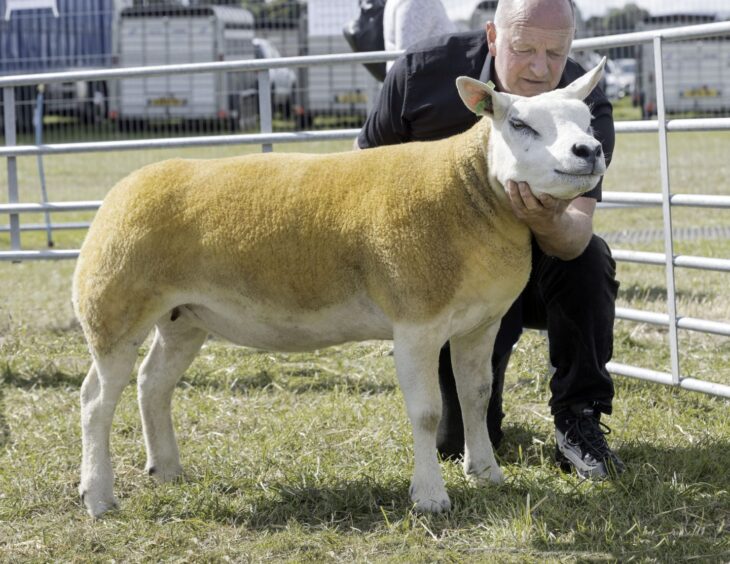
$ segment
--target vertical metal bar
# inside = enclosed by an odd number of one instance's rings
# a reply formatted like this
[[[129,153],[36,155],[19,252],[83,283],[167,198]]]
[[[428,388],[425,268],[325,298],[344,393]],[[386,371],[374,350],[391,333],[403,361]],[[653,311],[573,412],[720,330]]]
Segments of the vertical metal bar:
[[[44,85],[39,85],[36,101],[36,106],[34,114],[35,143],[39,146],[43,144]],[[37,164],[38,168],[41,192],[41,200],[44,204],[48,203],[48,199],[43,159],[43,154],[37,154]],[[54,247],[51,219],[49,211],[44,212],[46,225],[47,247]]]
[[[669,338],[672,381],[677,386],[680,382],[679,357],[677,327],[676,292],[674,268],[673,233],[672,228],[670,178],[669,169],[668,139],[666,121],[666,112],[664,94],[664,83],[662,57],[662,37],[658,36],[653,39],[658,126],[659,137],[660,165],[662,189],[662,204],[664,228],[664,247],[666,258],[667,305],[669,318]]]
[[[8,147],[16,145],[16,120],[14,87],[6,87],[3,89],[4,111],[4,123],[5,143]],[[15,156],[6,157],[7,167],[8,197],[8,203],[19,203],[18,186],[17,159]],[[11,248],[13,250],[20,250],[20,227],[19,214],[15,213],[9,213]]]
[[[259,100],[260,133],[272,133],[272,122],[271,85],[269,73],[268,69],[257,71]],[[272,143],[262,143],[262,152],[271,152],[273,149]]]

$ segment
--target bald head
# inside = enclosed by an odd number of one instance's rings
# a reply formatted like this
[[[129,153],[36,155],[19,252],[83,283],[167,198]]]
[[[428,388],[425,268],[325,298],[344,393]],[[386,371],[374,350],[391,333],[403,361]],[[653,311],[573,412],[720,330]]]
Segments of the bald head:
[[[559,29],[574,28],[575,23],[574,9],[572,0],[499,0],[494,18],[494,22],[497,27],[503,29],[515,25],[538,25],[544,29]]]
[[[567,61],[575,31],[573,10],[571,0],[499,0],[494,22],[487,22],[486,28],[489,51],[494,58],[495,82],[500,90],[522,96],[531,96],[552,90],[557,86]]]

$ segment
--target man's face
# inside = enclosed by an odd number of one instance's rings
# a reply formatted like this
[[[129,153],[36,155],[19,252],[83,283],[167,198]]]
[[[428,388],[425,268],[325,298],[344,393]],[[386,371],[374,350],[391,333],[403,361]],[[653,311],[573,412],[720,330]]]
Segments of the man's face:
[[[497,28],[491,21],[487,25],[487,35],[490,52],[495,59],[496,83],[501,91],[529,97],[555,89],[559,82],[569,54],[574,32],[572,27],[557,28],[553,29],[540,27],[538,22],[513,22],[502,28]]]

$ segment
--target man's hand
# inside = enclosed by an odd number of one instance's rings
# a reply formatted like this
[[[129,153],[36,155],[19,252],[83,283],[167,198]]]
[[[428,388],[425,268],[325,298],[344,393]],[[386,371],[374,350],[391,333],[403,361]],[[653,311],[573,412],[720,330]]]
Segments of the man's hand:
[[[569,200],[558,200],[547,194],[534,195],[526,182],[515,182],[510,180],[507,184],[507,188],[513,210],[516,216],[527,224],[534,233],[545,233],[554,230],[556,222],[560,222],[560,216],[564,213],[570,202]]]
[[[593,199],[580,197],[573,200],[559,200],[547,194],[534,195],[527,183],[509,180],[506,187],[514,214],[528,226],[535,236],[540,247],[546,254],[565,260],[570,260],[580,255],[585,249],[592,234],[592,218],[596,203]]]

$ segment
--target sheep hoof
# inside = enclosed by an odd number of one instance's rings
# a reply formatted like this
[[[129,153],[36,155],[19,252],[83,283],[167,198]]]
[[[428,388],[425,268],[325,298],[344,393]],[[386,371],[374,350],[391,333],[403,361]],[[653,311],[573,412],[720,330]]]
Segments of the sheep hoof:
[[[492,466],[488,466],[479,472],[469,469],[470,470],[465,469],[465,473],[467,480],[475,485],[482,486],[490,484],[502,484],[504,481],[504,475],[502,470],[497,464]]]
[[[108,499],[98,498],[87,491],[83,491],[81,494],[81,501],[90,516],[94,519],[98,519],[108,512],[119,508],[118,502],[113,495]]]
[[[421,513],[433,513],[435,514],[450,511],[451,507],[451,502],[445,489],[437,490],[427,490],[422,493],[418,490],[412,487],[410,493],[414,506],[415,511]]]
[[[182,467],[179,465],[174,465],[167,468],[157,465],[151,465],[147,467],[146,472],[150,476],[157,482],[161,484],[173,481],[181,477],[183,472]]]
[[[447,495],[444,499],[428,499],[417,501],[416,500],[414,508],[417,513],[428,513],[437,514],[447,512],[451,510],[451,502]]]

